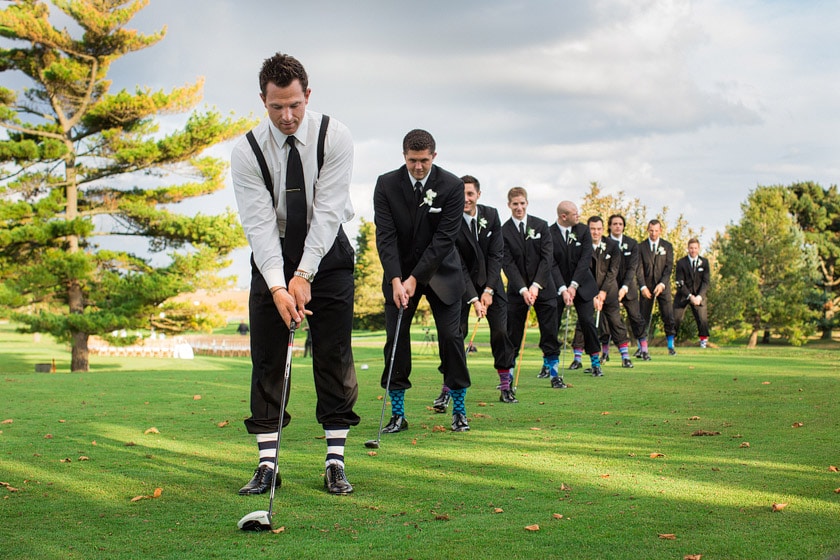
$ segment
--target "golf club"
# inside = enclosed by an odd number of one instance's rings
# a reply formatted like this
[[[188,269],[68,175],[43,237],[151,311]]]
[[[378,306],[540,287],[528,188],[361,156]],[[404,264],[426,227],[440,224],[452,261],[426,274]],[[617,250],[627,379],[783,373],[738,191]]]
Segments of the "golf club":
[[[379,450],[386,404],[390,386],[399,334],[403,315],[404,307],[399,308],[394,338],[392,345],[390,360],[387,377],[381,412],[378,432],[376,440],[369,440],[364,443],[366,448],[375,449]]]
[[[565,321],[563,346],[561,350],[561,358],[560,371],[563,372],[565,365],[565,353],[567,345],[570,311],[570,306],[567,305],[565,311]]]
[[[473,342],[477,332],[481,318],[482,317],[478,317],[470,339],[466,349],[467,353],[477,352],[477,349],[474,347]]]
[[[277,433],[278,437],[276,449],[274,467],[275,473],[272,477],[270,489],[270,499],[268,511],[260,510],[249,513],[239,520],[238,525],[239,529],[246,531],[268,531],[272,530],[271,521],[276,484],[279,455],[286,399],[289,382],[294,339],[296,327],[296,323],[292,320],[289,327],[289,337],[280,407]]]
[[[600,308],[599,310],[596,311],[595,322],[595,326],[596,330],[599,326],[599,323],[601,312]]]
[[[657,301],[657,297],[653,295],[652,299],[651,308],[647,321],[647,327],[645,335],[646,339],[650,344],[650,334],[654,309],[656,305]]]
[[[516,371],[515,375],[514,382],[512,389],[513,393],[515,394],[518,386],[518,382],[521,366],[525,343],[527,334],[530,312],[531,307],[529,304],[528,308],[528,312],[526,314],[526,318],[523,332],[522,339],[517,357]]]

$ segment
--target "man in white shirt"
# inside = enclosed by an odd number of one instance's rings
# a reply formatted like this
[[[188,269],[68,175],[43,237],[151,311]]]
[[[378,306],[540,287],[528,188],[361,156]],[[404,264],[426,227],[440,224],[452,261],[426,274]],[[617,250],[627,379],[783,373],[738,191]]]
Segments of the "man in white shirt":
[[[354,251],[341,226],[354,216],[349,194],[353,160],[353,140],[346,126],[307,109],[310,92],[306,71],[296,58],[279,53],[264,61],[259,77],[262,100],[269,115],[252,132],[252,138],[239,140],[231,156],[232,179],[240,218],[252,251],[252,277],[249,303],[252,360],[251,415],[245,422],[248,432],[256,436],[260,461],[251,481],[238,492],[243,495],[267,492],[273,475],[279,477],[275,463],[280,408],[290,322],[298,325],[307,316],[313,348],[313,373],[317,396],[316,417],[324,429],[327,443],[325,486],[330,494],[348,494],[354,490],[344,474],[344,448],[349,429],[360,421],[353,409],[358,390],[351,345],[354,287]],[[286,409],[282,425],[287,426],[291,417]]]

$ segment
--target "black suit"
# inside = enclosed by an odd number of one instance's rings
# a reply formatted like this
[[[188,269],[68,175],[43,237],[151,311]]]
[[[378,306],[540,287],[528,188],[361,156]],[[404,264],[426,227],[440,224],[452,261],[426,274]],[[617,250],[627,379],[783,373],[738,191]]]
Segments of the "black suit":
[[[708,260],[698,255],[696,268],[692,266],[690,257],[686,256],[680,259],[676,265],[675,279],[677,291],[674,303],[674,315],[677,332],[684,315],[686,308],[690,306],[698,327],[698,333],[700,337],[709,337],[709,331],[706,300],[706,295],[710,281],[710,273]],[[689,299],[690,295],[703,297],[700,305],[694,306]]]
[[[424,188],[424,199],[431,202],[418,205],[414,193],[414,182],[405,165],[380,176],[374,189],[374,220],[376,227],[376,244],[384,272],[382,288],[385,299],[387,341],[384,350],[386,362],[381,381],[385,388],[390,355],[395,333],[398,310],[393,300],[392,279],[399,278],[404,281],[411,275],[417,280],[417,289],[403,313],[390,387],[395,390],[410,388],[411,354],[409,329],[420,297],[426,295],[435,320],[445,384],[452,389],[469,388],[470,380],[460,328],[460,306],[465,287],[461,261],[455,247],[455,241],[463,220],[464,184],[459,178],[433,164]]]
[[[627,286],[627,291],[621,302],[626,311],[633,336],[638,340],[646,338],[645,321],[640,312],[639,301],[640,297],[637,276],[639,264],[639,246],[635,240],[623,234],[621,240],[610,239],[618,243],[621,257],[616,277],[617,289]],[[602,339],[605,344],[608,340],[608,336],[606,340]]]
[[[552,271],[558,290],[572,287],[573,281],[577,286],[573,304],[577,312],[579,326],[583,334],[583,347],[588,355],[596,354],[601,350],[594,318],[593,299],[599,290],[590,269],[592,257],[592,241],[588,226],[579,223],[572,226],[568,239],[564,240],[559,224],[555,222],[550,228],[553,246],[554,264]],[[566,306],[562,295],[557,295],[558,316],[562,316]]]
[[[628,342],[627,331],[621,316],[618,298],[618,286],[616,282],[616,278],[621,259],[621,252],[617,242],[609,238],[603,237],[597,248],[593,247],[593,252],[591,270],[599,291],[605,293],[598,326],[599,332],[604,333],[601,337],[601,341],[610,338],[619,346]],[[575,346],[580,348],[580,344],[583,340],[582,332],[578,329],[575,334]]]
[[[652,251],[650,240],[646,240],[639,243],[640,265],[637,274],[637,280],[640,288],[645,287],[653,294],[654,288],[661,283],[666,287],[656,299],[663,322],[666,336],[674,336],[676,332],[671,295],[670,280],[674,261],[672,245],[660,237],[657,241],[657,250],[655,255]],[[654,298],[649,299],[642,296],[640,300],[640,310],[646,322],[650,321]],[[649,332],[650,325],[646,325],[646,332]]]
[[[539,345],[545,358],[555,358],[559,355],[556,289],[551,273],[552,256],[553,252],[551,238],[547,222],[539,218],[526,215],[526,233],[524,237],[511,218],[502,225],[502,234],[504,241],[504,252],[503,269],[508,281],[507,289],[508,301],[508,334],[517,354],[524,334],[524,328],[529,309],[520,293],[523,288],[527,289],[535,283],[542,287],[534,305],[539,324],[540,334]]]
[[[476,216],[476,236],[472,232],[466,219],[462,219],[461,226],[456,245],[463,264],[466,288],[461,314],[461,328],[462,336],[467,337],[470,308],[469,302],[482,296],[486,287],[494,291],[492,304],[487,308],[486,317],[491,333],[491,348],[494,358],[494,367],[498,370],[509,369],[513,367],[515,351],[507,332],[507,299],[501,279],[502,263],[504,252],[500,218],[496,209],[478,204]]]

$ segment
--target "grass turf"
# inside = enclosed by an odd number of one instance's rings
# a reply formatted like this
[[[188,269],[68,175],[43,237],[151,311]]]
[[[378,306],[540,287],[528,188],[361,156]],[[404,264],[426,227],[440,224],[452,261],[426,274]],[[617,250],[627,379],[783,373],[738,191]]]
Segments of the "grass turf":
[[[814,559],[840,551],[840,475],[829,467],[840,466],[837,348],[681,349],[674,358],[655,348],[652,360],[625,371],[616,359],[606,364],[603,379],[568,371],[569,390],[553,390],[536,377],[541,362],[537,348],[526,348],[515,406],[498,403],[497,379],[483,328],[476,340],[480,352],[468,356],[474,381],[466,400],[472,431],[461,435],[449,431],[450,415],[433,414],[430,406],[440,387],[435,350],[423,343],[423,329],[415,329],[415,369],[405,403],[410,431],[383,436],[381,448],[373,454],[362,442],[375,437],[381,408],[382,336],[360,334],[355,349],[360,395],[357,407],[363,422],[352,430],[346,453],[348,475],[356,490],[350,497],[332,497],[323,491],[324,434],[314,420],[314,393],[307,359],[295,358],[289,410],[295,419],[284,431],[280,454],[283,485],[276,498],[274,523],[283,533],[246,533],[236,530],[236,521],[249,511],[268,508],[268,496],[240,497],[235,491],[246,482],[256,462],[255,444],[241,422],[248,413],[249,359],[200,357],[190,360],[94,357],[89,373],[34,373],[34,364],[55,358],[65,372],[70,358],[64,347],[15,333],[11,325],[1,325],[0,344],[3,397],[0,415],[0,509],[3,513],[0,542],[3,558],[251,558],[261,556],[311,558],[553,558],[670,559],[699,554],[706,560],[718,558]],[[778,512],[770,511],[773,504],[788,504]]]

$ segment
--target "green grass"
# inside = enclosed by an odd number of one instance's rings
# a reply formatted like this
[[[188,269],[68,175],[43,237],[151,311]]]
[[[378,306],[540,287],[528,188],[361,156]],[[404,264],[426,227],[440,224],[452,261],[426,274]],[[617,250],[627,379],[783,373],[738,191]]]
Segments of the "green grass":
[[[574,371],[565,375],[572,388],[559,392],[535,377],[541,363],[537,348],[526,347],[516,406],[499,404],[486,330],[478,333],[479,352],[469,356],[473,380],[467,401],[472,431],[461,435],[448,430],[450,415],[435,415],[428,407],[440,388],[435,353],[422,345],[423,331],[415,328],[416,366],[406,403],[409,432],[383,436],[381,450],[370,456],[362,443],[376,435],[381,407],[382,335],[360,334],[355,352],[361,391],[357,408],[363,422],[352,433],[346,452],[348,475],[356,490],[350,497],[332,497],[322,491],[324,436],[314,419],[314,393],[307,359],[295,359],[290,410],[294,420],[284,431],[281,452],[282,486],[275,503],[275,526],[286,527],[280,535],[238,532],[236,522],[243,514],[268,507],[268,496],[241,497],[236,494],[255,466],[255,445],[241,422],[248,413],[249,359],[198,357],[193,361],[93,357],[90,373],[68,374],[69,354],[63,346],[15,333],[12,325],[0,325],[1,420],[13,420],[0,426],[0,480],[19,491],[0,488],[0,558],[133,558],[449,558],[678,559],[698,553],[705,559],[820,559],[840,550],[840,474],[828,468],[840,465],[840,368],[837,346],[699,349],[683,347],[674,358],[655,348],[652,361],[624,371],[612,360],[599,380]],[[60,374],[34,373],[34,364],[55,358]],[[161,497],[131,501],[132,497],[152,494],[161,487]],[[714,436],[691,436],[697,429],[721,433]],[[788,503],[783,511],[771,512],[772,503]]]

